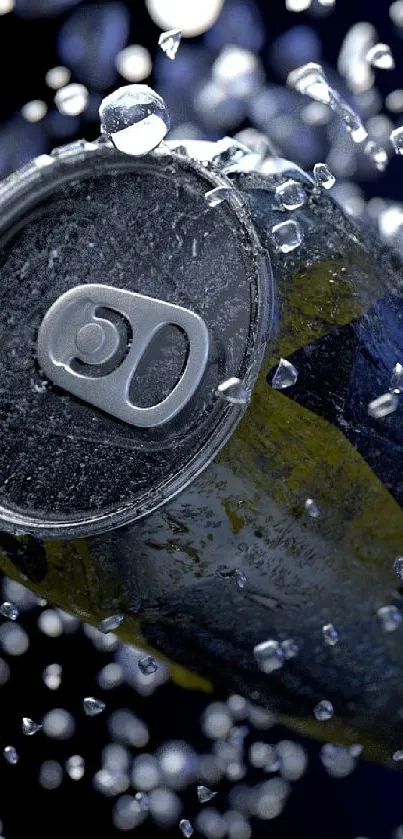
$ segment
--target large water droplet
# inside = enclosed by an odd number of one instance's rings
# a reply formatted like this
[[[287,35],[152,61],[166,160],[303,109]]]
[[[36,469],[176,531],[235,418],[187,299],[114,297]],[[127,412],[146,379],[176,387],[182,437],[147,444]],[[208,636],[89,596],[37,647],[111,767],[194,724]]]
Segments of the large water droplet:
[[[99,112],[102,132],[109,136],[117,149],[122,152],[129,155],[138,156],[147,154],[157,147],[165,137],[170,125],[167,109],[162,98],[149,87],[145,85],[130,85],[120,88],[108,96],[102,101]]]

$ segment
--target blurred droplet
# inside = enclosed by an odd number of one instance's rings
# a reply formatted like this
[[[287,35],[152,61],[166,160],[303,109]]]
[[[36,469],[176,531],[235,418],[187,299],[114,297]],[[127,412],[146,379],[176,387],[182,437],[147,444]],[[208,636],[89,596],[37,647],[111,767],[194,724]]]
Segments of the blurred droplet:
[[[203,3],[189,3],[189,0],[146,0],[146,7],[153,21],[163,30],[180,29],[185,37],[194,37],[203,33],[209,29],[217,19],[223,5],[223,0],[203,0]]]
[[[151,820],[161,828],[169,828],[177,825],[182,809],[182,804],[181,800],[177,794],[171,790],[163,787],[160,787],[152,790],[149,794],[149,813]]]
[[[117,830],[128,831],[132,830],[142,823],[144,821],[145,815],[140,806],[139,802],[131,795],[122,795],[115,802],[113,810],[113,822],[114,826]]]
[[[37,99],[29,102],[24,105],[21,109],[21,114],[24,119],[28,122],[35,123],[40,122],[45,116],[47,112],[47,107],[46,103],[42,100]]]
[[[277,744],[276,750],[280,758],[280,772],[283,778],[294,782],[303,776],[308,766],[308,758],[307,753],[301,744],[290,740],[284,740]]]
[[[264,82],[264,72],[259,57],[250,51],[232,45],[228,45],[223,49],[218,57],[215,61],[212,68],[212,76],[213,82],[226,91],[229,96],[237,97],[241,99],[250,97],[256,94]]]
[[[126,744],[136,748],[142,748],[147,745],[149,738],[148,728],[144,722],[133,714],[129,709],[120,709],[113,712],[110,716],[108,722],[109,729],[112,736]]]
[[[368,406],[368,415],[374,418],[380,419],[385,417],[396,411],[399,405],[399,394],[388,392],[371,401]]]
[[[198,758],[192,747],[187,743],[183,741],[169,741],[162,744],[157,752],[157,756],[163,780],[166,785],[174,789],[179,790],[187,787],[195,780],[198,770]]]
[[[86,715],[92,717],[96,716],[101,713],[105,710],[105,703],[101,700],[94,697],[86,697],[83,701],[83,705],[84,711]]]
[[[395,606],[391,605],[382,607],[377,611],[377,615],[381,628],[385,632],[392,632],[396,630],[400,625],[402,621],[402,615],[400,611]]]
[[[201,730],[206,737],[213,740],[227,736],[232,726],[232,719],[227,707],[224,703],[218,702],[213,702],[208,705],[204,711],[201,718]]]
[[[0,15],[3,15],[8,13],[14,10],[15,2],[15,0],[0,0]]]
[[[270,673],[282,667],[284,662],[284,654],[279,643],[276,640],[270,639],[255,646],[253,650],[253,654],[259,669],[266,673]]]
[[[75,729],[75,722],[73,716],[66,710],[61,708],[57,708],[49,711],[43,718],[43,729],[45,734],[50,738],[60,740],[66,740],[73,736]]]
[[[263,46],[265,38],[265,26],[257,3],[253,0],[225,0],[221,13],[216,23],[206,32],[205,41],[208,47],[217,52],[225,46],[231,44],[239,46],[257,53]]]
[[[157,760],[155,756],[150,754],[142,754],[134,758],[131,775],[131,782],[134,787],[142,791],[148,792],[157,787],[161,780],[161,771]]]
[[[288,782],[281,778],[273,778],[254,788],[252,798],[251,807],[255,816],[260,819],[269,820],[276,818],[282,811],[290,791],[290,786]]]
[[[271,384],[273,388],[281,390],[292,386],[296,383],[298,376],[298,372],[292,363],[285,359],[281,358],[275,373],[272,379]]]
[[[38,732],[38,731],[42,729],[42,725],[35,722],[30,718],[24,717],[22,721],[22,731],[24,735],[31,736]]]
[[[3,749],[3,753],[4,757],[9,764],[13,765],[17,764],[18,760],[19,760],[19,756],[14,746],[8,745]]]
[[[56,690],[60,687],[62,675],[62,668],[60,664],[56,663],[47,666],[42,673],[42,677],[45,684],[50,690]]]
[[[349,751],[343,747],[335,744],[328,743],[321,747],[321,760],[328,773],[333,777],[339,778],[346,777],[353,771],[356,765],[356,761]]]
[[[57,761],[49,760],[42,763],[39,772],[39,783],[44,789],[51,790],[56,789],[61,785],[63,778],[63,771],[61,766]]]
[[[160,144],[169,130],[169,116],[163,99],[149,87],[145,85],[130,85],[120,88],[108,96],[102,101],[99,112],[102,132],[110,137],[116,148],[122,152],[134,156],[147,154]]]
[[[285,660],[289,660],[295,658],[299,653],[299,648],[296,642],[291,638],[289,638],[282,641],[280,645]]]
[[[285,6],[288,11],[297,13],[305,11],[310,7],[312,0],[286,0]]]
[[[198,814],[195,819],[195,827],[197,831],[208,839],[224,839],[226,828],[225,822],[223,817],[215,808],[203,808]]]
[[[39,615],[37,623],[41,632],[49,637],[55,638],[61,636],[63,632],[63,625],[59,614],[53,609],[46,609]]]
[[[5,653],[12,656],[17,656],[22,655],[29,649],[29,638],[27,632],[18,624],[8,623],[0,626],[0,643]]]
[[[48,86],[49,87],[54,90],[64,87],[69,83],[71,77],[71,73],[69,69],[63,65],[59,65],[52,68],[46,73],[45,77],[45,81]]]
[[[338,59],[337,67],[339,72],[345,79],[349,88],[354,93],[370,90],[374,82],[374,75],[367,58],[369,51],[374,45],[377,34],[373,25],[365,21],[360,21],[349,28],[344,38]]]
[[[142,81],[150,75],[152,68],[151,56],[147,48],[137,44],[133,44],[120,51],[117,55],[115,61],[116,68],[119,74],[129,82],[133,83],[137,83]]]
[[[57,90],[54,101],[59,112],[63,115],[72,116],[76,116],[82,113],[86,107],[88,99],[88,90],[83,84],[70,84]]]
[[[115,2],[102,2],[82,6],[69,17],[60,30],[58,40],[58,52],[61,59],[74,73],[78,81],[91,88],[102,91],[112,86],[116,80],[117,72],[115,65],[116,55],[127,45],[130,29],[130,12],[123,3]]]
[[[334,711],[333,706],[331,702],[327,700],[322,700],[314,707],[314,715],[318,721],[326,721],[330,719],[333,715]]]
[[[105,690],[113,689],[119,686],[123,680],[123,669],[121,665],[115,662],[110,662],[99,672],[97,680],[100,687]]]
[[[85,763],[83,757],[79,755],[73,755],[69,758],[68,758],[65,764],[66,771],[69,776],[72,780],[80,780],[84,776],[85,770]]]

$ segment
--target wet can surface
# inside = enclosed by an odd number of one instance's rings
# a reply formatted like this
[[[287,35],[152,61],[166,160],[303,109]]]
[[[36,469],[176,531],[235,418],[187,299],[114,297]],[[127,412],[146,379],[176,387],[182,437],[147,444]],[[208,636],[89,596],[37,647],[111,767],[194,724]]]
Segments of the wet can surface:
[[[310,733],[365,744],[369,753],[388,757],[403,736],[401,606],[398,580],[392,564],[402,551],[402,454],[399,364],[402,358],[402,267],[399,258],[352,224],[333,201],[291,164],[263,164],[258,172],[226,169],[221,158],[202,164],[180,148],[132,161],[103,144],[82,143],[37,161],[5,183],[0,194],[3,352],[0,367],[0,406],[3,424],[1,510],[2,569],[92,623],[112,614],[123,614],[122,636],[140,641],[213,682],[228,684]],[[300,202],[290,211],[279,200],[279,188],[291,178],[299,186]],[[333,704],[334,720],[316,720],[314,710],[323,699]],[[206,191],[226,190],[224,201],[205,200]]]

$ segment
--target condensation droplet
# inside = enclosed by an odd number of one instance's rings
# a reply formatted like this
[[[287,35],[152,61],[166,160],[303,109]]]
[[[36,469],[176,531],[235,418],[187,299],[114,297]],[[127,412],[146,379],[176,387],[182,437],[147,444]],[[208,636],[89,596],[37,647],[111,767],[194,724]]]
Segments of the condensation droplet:
[[[134,156],[139,156],[147,154],[159,146],[169,130],[170,124],[169,116],[164,100],[156,92],[146,85],[139,85],[133,84],[118,89],[102,100],[99,112],[102,132],[110,138],[117,149],[123,153]]]
[[[121,626],[124,620],[124,614],[115,614],[107,617],[100,621],[97,627],[98,631],[104,634],[111,632],[113,632]]]
[[[322,628],[322,633],[325,644],[329,646],[334,646],[338,643],[339,639],[339,635],[333,624],[329,623],[330,624],[325,624]]]
[[[255,646],[253,652],[255,660],[258,665],[259,669],[266,673],[270,673],[282,667],[284,662],[284,653],[278,641],[270,639]]]
[[[182,37],[182,32],[178,29],[173,29],[162,33],[159,38],[158,44],[164,53],[172,60],[174,60],[176,56]]]
[[[321,515],[321,511],[319,507],[315,501],[311,498],[307,498],[304,503],[304,507],[307,514],[312,518],[319,518]]]
[[[285,660],[289,660],[297,656],[299,652],[299,648],[296,642],[291,638],[283,640],[280,645]]]
[[[47,71],[45,77],[45,81],[47,86],[54,90],[64,87],[69,83],[71,77],[71,73],[69,69],[63,65],[59,65]]]
[[[197,785],[197,796],[200,803],[203,804],[213,799],[217,794],[217,792],[212,790],[206,786],[202,785]]]
[[[101,713],[105,710],[105,703],[101,700],[91,696],[84,698],[83,703],[84,712],[88,716],[93,717]]]
[[[8,763],[13,765],[17,764],[18,760],[19,760],[19,756],[14,746],[8,745],[3,749],[3,753],[4,757]]]
[[[73,755],[67,759],[65,765],[66,771],[69,776],[72,780],[80,780],[84,776],[85,770],[85,762],[82,756],[78,755]]]
[[[14,621],[18,619],[19,613],[17,606],[12,603],[8,601],[6,601],[1,604],[0,608],[0,612],[2,616],[8,619]]]
[[[206,192],[204,197],[209,207],[213,208],[221,204],[225,200],[230,197],[231,193],[233,193],[233,189],[229,187],[220,186]]]
[[[390,138],[391,142],[395,151],[399,155],[403,155],[403,126],[391,131]]]
[[[290,179],[276,187],[275,194],[280,204],[284,209],[292,211],[303,206],[306,200],[306,193],[302,184],[296,181]]]
[[[335,177],[331,171],[328,165],[324,163],[316,163],[313,170],[315,181],[318,187],[322,187],[325,189],[331,189],[334,185],[336,181]]]
[[[32,719],[27,717],[23,717],[22,724],[22,731],[24,735],[31,736],[38,732],[38,731],[42,729],[42,724],[37,723]]]
[[[60,687],[62,676],[62,669],[61,664],[55,663],[47,666],[43,671],[42,676],[44,683],[48,689],[52,690],[56,690]]]
[[[382,395],[369,403],[368,408],[368,415],[379,420],[395,412],[399,404],[399,395],[393,392],[382,394]]]
[[[272,232],[277,249],[286,254],[294,250],[300,246],[303,239],[303,235],[299,223],[294,220],[288,220],[272,227]]]
[[[402,621],[402,615],[396,606],[390,605],[382,607],[377,610],[377,615],[382,631],[387,632],[393,632],[398,628]]]
[[[140,670],[143,675],[151,675],[155,673],[158,669],[158,665],[155,659],[152,656],[148,655],[143,657],[138,660],[138,666]]]
[[[318,721],[325,721],[331,719],[333,715],[334,711],[332,703],[328,700],[322,700],[314,707],[314,715]]]
[[[298,376],[298,372],[293,364],[284,358],[280,358],[278,366],[271,382],[273,388],[281,390],[292,386],[296,383]]]
[[[144,80],[150,75],[152,68],[151,56],[149,52],[145,47],[138,44],[134,44],[125,48],[118,53],[115,59],[115,66],[120,75],[129,82],[134,83],[138,83]]]
[[[245,405],[249,403],[250,399],[250,395],[239,379],[235,377],[231,377],[218,385],[216,392],[216,395],[220,397],[231,404],[240,405]]]
[[[390,384],[389,389],[395,393],[399,394],[399,393],[403,392],[403,365],[400,363],[396,363],[393,369]]]
[[[394,69],[395,64],[391,49],[389,45],[382,43],[378,43],[370,48],[366,56],[367,61],[374,67],[379,69],[390,70]]]
[[[59,112],[64,115],[71,116],[77,116],[85,111],[88,101],[88,90],[84,85],[73,83],[74,84],[69,84],[57,90],[54,101]]]

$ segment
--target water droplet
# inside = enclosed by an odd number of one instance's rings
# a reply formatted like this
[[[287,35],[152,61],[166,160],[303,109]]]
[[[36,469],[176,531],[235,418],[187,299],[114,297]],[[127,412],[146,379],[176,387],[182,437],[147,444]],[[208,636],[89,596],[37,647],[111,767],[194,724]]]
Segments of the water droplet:
[[[282,667],[284,662],[284,653],[280,645],[276,640],[270,639],[255,646],[253,651],[254,657],[258,665],[259,669],[266,673],[270,673]]]
[[[35,123],[40,122],[45,116],[47,112],[47,107],[46,103],[42,100],[36,99],[37,100],[32,100],[24,105],[21,109],[21,114],[24,119],[28,122]]]
[[[332,99],[331,90],[326,80],[323,68],[318,63],[310,62],[297,68],[290,73],[287,78],[287,85],[304,95],[308,95],[315,99],[326,104],[330,104]]]
[[[83,705],[84,711],[86,715],[92,717],[97,715],[101,713],[105,710],[105,703],[101,700],[94,697],[86,697],[83,701]]]
[[[78,84],[70,84],[57,90],[54,101],[59,112],[64,115],[71,116],[76,116],[82,113],[86,108],[88,100],[88,90],[84,85]]]
[[[319,518],[321,515],[321,511],[319,507],[316,503],[312,498],[307,498],[304,503],[304,507],[306,512],[312,518]]]
[[[218,385],[216,392],[216,395],[222,398],[231,404],[242,405],[248,404],[250,400],[250,395],[239,379],[235,377],[231,377]]]
[[[56,663],[47,666],[42,673],[42,677],[45,685],[51,690],[56,690],[60,687],[62,676],[62,668],[60,664]]]
[[[178,29],[173,29],[162,33],[159,38],[158,44],[164,53],[172,60],[174,60],[176,56],[182,37],[182,32]]]
[[[197,785],[197,795],[198,799],[201,804],[205,803],[211,800],[217,795],[217,792],[210,789],[206,786],[202,785]]]
[[[148,655],[143,657],[138,660],[138,666],[143,675],[150,675],[156,672],[158,668],[158,664],[152,656]]]
[[[316,163],[313,170],[315,180],[318,187],[322,187],[325,189],[331,189],[334,185],[336,181],[335,177],[331,171],[328,165],[324,163]]]
[[[194,831],[194,829],[190,821],[186,819],[182,819],[179,823],[179,827],[184,837],[187,839],[193,835]]]
[[[355,758],[355,759],[359,757],[362,753],[363,749],[362,745],[358,743],[351,745],[348,750],[351,757]]]
[[[100,621],[97,627],[98,631],[104,634],[111,632],[113,632],[121,626],[124,620],[124,614],[115,614],[107,617]]]
[[[230,187],[219,186],[205,193],[205,199],[208,205],[212,208],[216,207],[220,204],[226,199],[230,197],[231,193],[233,193],[233,189]]]
[[[35,722],[31,718],[23,717],[22,724],[22,730],[24,735],[31,736],[38,732],[38,731],[42,729],[42,725]]]
[[[367,142],[365,149],[365,154],[370,157],[373,162],[378,170],[379,171],[384,171],[387,165],[388,161],[388,155],[386,150],[383,146],[376,142],[372,140]]]
[[[393,754],[393,760],[397,762],[403,761],[403,749],[398,749],[400,750],[396,750]]]
[[[150,75],[152,68],[151,56],[149,52],[145,47],[138,44],[133,44],[120,51],[117,55],[115,61],[116,68],[121,76],[131,83],[138,83],[144,80]]]
[[[45,76],[45,81],[48,87],[52,89],[57,90],[62,87],[65,87],[69,82],[71,77],[71,73],[69,69],[62,65],[58,65],[47,72]]]
[[[65,765],[66,771],[69,776],[72,780],[80,780],[84,776],[85,770],[85,762],[82,756],[78,755],[73,755],[67,759]]]
[[[8,619],[13,621],[17,620],[19,615],[19,611],[17,607],[12,602],[6,601],[1,604],[0,609],[0,614]]]
[[[43,729],[46,736],[53,739],[60,740],[66,740],[72,737],[75,731],[75,721],[72,715],[64,708],[55,708],[46,713],[46,714],[43,718]]]
[[[272,232],[276,247],[283,253],[288,253],[294,250],[300,246],[303,239],[303,235],[299,224],[294,220],[288,220],[272,227]]]
[[[14,10],[15,0],[0,0],[0,15],[3,15],[9,13]]]
[[[402,615],[396,606],[388,605],[381,608],[377,610],[377,615],[381,628],[385,632],[391,632],[396,630],[399,626],[402,621]]]
[[[399,393],[403,392],[403,365],[397,362],[393,369],[389,389],[395,393]]]
[[[395,412],[399,404],[399,396],[395,393],[389,392],[382,395],[369,403],[368,408],[368,415],[377,419],[383,418]]]
[[[334,646],[338,643],[339,639],[339,635],[332,623],[322,626],[322,633],[325,644],[329,646]]]
[[[402,126],[392,131],[390,135],[390,139],[395,151],[399,155],[403,155],[403,126]]]
[[[293,639],[289,638],[282,641],[280,645],[284,656],[284,659],[288,660],[293,658],[297,656],[299,652],[299,647]]]
[[[395,560],[393,565],[393,569],[397,576],[398,576],[399,580],[403,582],[403,556],[398,556]]]
[[[235,579],[236,585],[239,590],[243,590],[246,584],[247,580],[247,578],[244,572],[240,569],[235,569],[233,573],[233,575]]]
[[[314,714],[317,720],[321,721],[325,721],[331,719],[333,715],[334,711],[333,706],[331,702],[327,700],[322,700],[314,707]]]
[[[298,376],[298,372],[292,363],[285,359],[281,358],[272,380],[271,385],[273,388],[281,390],[292,386],[296,383]]]
[[[299,208],[303,206],[306,200],[306,193],[302,184],[296,181],[290,179],[276,187],[275,193],[278,200],[282,207],[291,211]]]
[[[13,765],[17,764],[18,760],[19,760],[19,756],[14,746],[9,745],[4,748],[3,753],[4,756],[7,762]]]
[[[389,45],[381,43],[376,44],[370,48],[366,56],[367,61],[374,67],[380,69],[389,70],[394,69],[395,65],[394,59]]]
[[[123,153],[135,156],[139,156],[147,154],[160,145],[167,133],[170,123],[167,109],[163,99],[148,86],[135,84],[122,87],[103,99],[99,110],[102,132],[110,137],[116,148]]]

